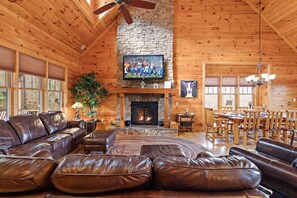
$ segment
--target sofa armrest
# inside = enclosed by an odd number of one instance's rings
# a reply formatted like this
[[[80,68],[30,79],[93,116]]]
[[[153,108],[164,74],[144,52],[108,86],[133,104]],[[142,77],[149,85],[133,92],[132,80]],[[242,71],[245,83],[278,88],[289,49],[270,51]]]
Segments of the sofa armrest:
[[[53,159],[52,154],[50,151],[46,150],[40,150],[36,152],[31,155],[31,157],[37,157],[48,158]]]
[[[85,121],[81,120],[77,120],[79,121],[68,121],[67,124],[67,128],[77,127],[82,128],[84,128],[85,124]]]
[[[5,155],[9,155],[10,154],[7,148],[3,147],[0,147],[0,154]]]

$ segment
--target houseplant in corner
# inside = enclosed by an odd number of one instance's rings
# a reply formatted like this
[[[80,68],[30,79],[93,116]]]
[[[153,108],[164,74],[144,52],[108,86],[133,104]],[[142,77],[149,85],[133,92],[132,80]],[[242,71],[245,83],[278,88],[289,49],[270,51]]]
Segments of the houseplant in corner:
[[[107,97],[108,95],[108,91],[104,88],[100,82],[96,80],[96,73],[94,72],[89,72],[91,73],[86,73],[81,75],[80,78],[75,84],[72,89],[72,92],[75,98],[75,102],[79,102],[83,104],[84,108],[83,111],[90,119],[90,120],[87,124],[87,131],[90,132],[94,131],[96,127],[97,120],[94,119],[94,116],[98,113],[97,108],[103,99]]]

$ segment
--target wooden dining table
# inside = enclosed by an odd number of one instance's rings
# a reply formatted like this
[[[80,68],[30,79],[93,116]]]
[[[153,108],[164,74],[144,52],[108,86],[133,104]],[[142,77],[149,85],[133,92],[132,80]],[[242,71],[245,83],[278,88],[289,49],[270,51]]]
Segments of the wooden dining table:
[[[234,143],[235,145],[239,145],[240,133],[239,128],[240,124],[244,121],[244,116],[240,114],[232,114],[227,113],[223,114],[216,114],[220,117],[224,118],[228,118],[228,120],[233,122],[234,124]]]

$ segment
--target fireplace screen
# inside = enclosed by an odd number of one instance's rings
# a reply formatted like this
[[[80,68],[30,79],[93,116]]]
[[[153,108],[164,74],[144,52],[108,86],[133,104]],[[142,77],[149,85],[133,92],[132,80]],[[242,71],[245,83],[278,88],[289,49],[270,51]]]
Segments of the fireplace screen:
[[[131,124],[134,125],[157,125],[158,123],[158,102],[136,102],[132,101],[131,104]]]

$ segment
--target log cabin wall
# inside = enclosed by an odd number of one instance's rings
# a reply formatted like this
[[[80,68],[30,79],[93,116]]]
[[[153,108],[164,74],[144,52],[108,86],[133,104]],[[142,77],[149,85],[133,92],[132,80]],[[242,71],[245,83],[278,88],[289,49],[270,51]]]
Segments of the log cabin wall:
[[[258,14],[243,0],[219,0],[215,1],[209,0],[202,1],[182,0],[175,0],[174,11],[174,69],[175,79],[177,83],[185,79],[193,79],[198,80],[198,98],[189,100],[177,97],[174,98],[173,104],[179,104],[178,108],[175,109],[175,113],[182,112],[184,107],[190,106],[190,111],[196,113],[198,128],[202,125],[203,115],[202,111],[203,91],[203,81],[205,72],[202,65],[215,64],[225,64],[236,65],[244,63],[250,63],[256,66],[258,59]],[[291,47],[270,27],[266,23],[262,23],[262,39],[263,61],[265,65],[271,64],[271,72],[277,74],[277,78],[269,89],[268,99],[270,107],[276,109],[283,108],[281,109],[289,108],[293,98],[297,96],[296,79],[297,55]]]
[[[104,87],[108,89],[116,87],[117,83],[117,67],[118,63],[117,54],[117,27],[116,23],[106,32],[105,36],[95,43],[92,48],[89,49],[83,57],[82,63],[83,67],[83,73],[93,71],[97,73],[98,80],[104,85]],[[112,94],[106,99],[101,103],[98,109],[100,114],[96,115],[98,119],[101,119],[101,128],[105,129],[111,126],[111,123],[115,123],[115,121],[117,110],[117,94]]]
[[[258,59],[258,14],[243,0],[220,0],[216,1],[210,0],[201,1],[183,0],[174,0],[174,52],[173,57],[174,79],[178,88],[181,80],[198,80],[198,98],[194,99],[187,99],[177,96],[173,97],[173,118],[177,113],[184,112],[185,107],[190,107],[189,111],[193,112],[197,115],[196,130],[200,130],[203,120],[203,81],[207,65],[226,65],[225,69],[221,70],[221,66],[211,71],[218,74],[225,73],[235,73],[248,74],[254,72]],[[292,108],[294,99],[297,95],[297,91],[296,87],[297,83],[296,74],[297,70],[297,53],[270,27],[266,23],[262,23],[262,38],[263,62],[265,66],[271,64],[270,71],[277,74],[276,79],[268,89],[270,91],[263,91],[265,98],[261,98],[261,103],[269,104],[271,108],[280,109]],[[117,67],[117,59],[115,55],[117,50],[115,27],[111,29],[92,49],[84,58],[90,57],[89,62],[93,56],[92,64],[83,63],[83,68],[84,72],[91,70],[95,67],[97,71],[106,70],[106,65],[111,63],[115,66],[109,69],[114,71],[107,76],[114,75],[113,80],[105,75],[102,75],[102,81],[108,84],[104,79],[108,79],[115,86],[116,73],[113,69]],[[238,69],[237,65],[245,65],[244,64],[255,65],[248,72],[245,68]],[[116,104],[116,99],[113,95],[112,98],[108,99],[108,103]],[[114,110],[109,116],[115,116]]]

